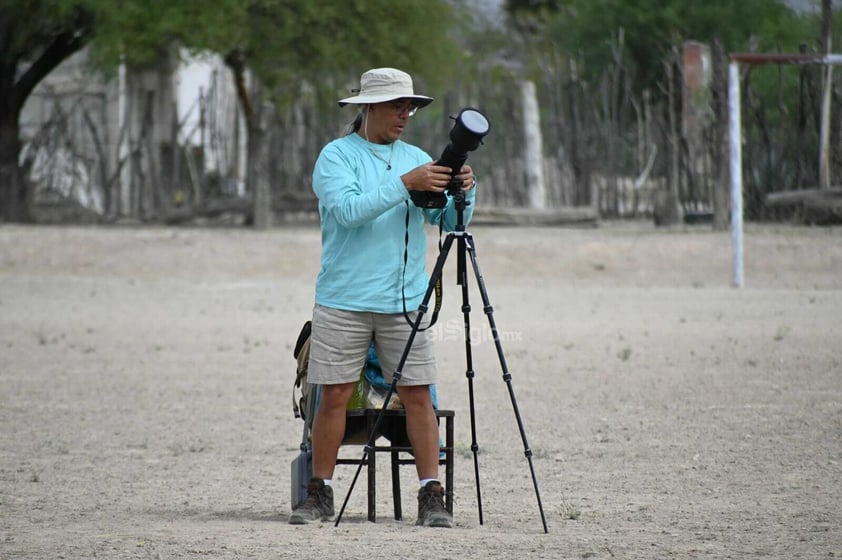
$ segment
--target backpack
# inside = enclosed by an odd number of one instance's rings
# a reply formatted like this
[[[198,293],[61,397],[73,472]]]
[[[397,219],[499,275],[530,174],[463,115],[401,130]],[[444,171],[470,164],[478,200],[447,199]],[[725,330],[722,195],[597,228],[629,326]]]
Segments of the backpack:
[[[307,320],[304,324],[295,343],[293,355],[297,361],[296,376],[293,387],[292,396],[293,411],[296,418],[304,418],[306,421],[306,406],[309,389],[307,378],[310,348],[311,321]]]
[[[307,418],[308,410],[308,396],[311,388],[308,382],[308,370],[312,324],[309,320],[304,323],[296,341],[294,348],[293,355],[297,362],[296,373],[292,391],[292,402],[293,412],[296,419],[303,419],[307,424],[311,419]],[[366,365],[361,371],[360,380],[357,384],[349,402],[349,408],[380,408],[390,386],[384,382],[378,361],[372,345],[370,349]],[[397,408],[402,406],[396,393],[390,403],[390,408]],[[314,394],[315,402],[311,403],[313,410],[318,406],[318,391]]]
[[[312,324],[308,319],[304,324],[299,334],[294,347],[293,355],[297,362],[296,375],[292,391],[292,402],[293,412],[296,419],[303,419],[306,423],[311,420],[307,418],[308,404],[308,396],[311,388],[308,382],[308,370]],[[349,402],[349,408],[364,408],[373,406],[377,408],[376,403],[380,392],[384,394],[390,388],[387,384],[384,389],[377,389],[378,393],[373,393],[373,389],[366,380],[366,367],[361,372],[360,380]],[[368,356],[374,355],[376,370],[380,375],[379,365],[373,352],[373,345]],[[315,401],[312,405],[314,411],[318,404],[319,398],[318,391],[314,394]],[[395,396],[392,402],[394,407],[400,404],[399,398]],[[384,397],[380,396],[381,402]]]

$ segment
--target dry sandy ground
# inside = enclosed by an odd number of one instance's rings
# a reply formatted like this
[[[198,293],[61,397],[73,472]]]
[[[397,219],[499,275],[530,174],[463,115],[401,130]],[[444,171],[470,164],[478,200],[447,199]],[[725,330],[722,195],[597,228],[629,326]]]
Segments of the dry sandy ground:
[[[377,524],[365,521],[365,475],[359,479],[341,525],[288,526],[289,465],[296,453],[302,424],[291,415],[292,346],[300,325],[310,314],[320,238],[315,225],[282,227],[266,233],[226,229],[0,227],[0,558],[342,558],[346,559],[441,558],[842,558],[842,230],[752,225],[745,231],[746,288],[731,288],[730,236],[703,228],[656,230],[647,224],[620,223],[589,229],[472,227],[533,460],[549,531],[545,535],[520,435],[473,277],[471,289],[478,453],[484,524],[479,523],[472,455],[459,289],[453,282],[455,259],[448,259],[438,346],[441,406],[456,409],[455,529],[441,530],[416,528],[412,467],[402,468],[405,521],[389,519],[391,494],[385,472],[379,481]],[[356,468],[338,468],[337,498],[344,499]]]

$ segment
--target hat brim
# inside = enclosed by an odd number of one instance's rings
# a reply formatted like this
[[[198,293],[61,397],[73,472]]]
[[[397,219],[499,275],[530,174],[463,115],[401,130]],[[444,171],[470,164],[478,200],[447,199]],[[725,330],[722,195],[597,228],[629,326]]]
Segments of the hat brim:
[[[390,94],[376,95],[367,94],[369,95],[359,95],[339,100],[338,105],[343,107],[349,104],[367,104],[387,102],[399,99],[411,99],[416,106],[420,107],[424,107],[432,103],[434,99],[430,97],[421,95]]]

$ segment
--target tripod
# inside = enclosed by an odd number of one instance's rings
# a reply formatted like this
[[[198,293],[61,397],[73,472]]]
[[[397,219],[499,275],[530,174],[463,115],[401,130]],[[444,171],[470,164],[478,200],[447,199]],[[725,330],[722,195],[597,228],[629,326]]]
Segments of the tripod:
[[[453,196],[457,217],[455,230],[447,234],[430,277],[428,288],[420,305],[404,350],[394,373],[391,385],[363,452],[363,456],[335,522],[338,526],[368,454],[372,453],[382,419],[402,375],[402,371],[430,300],[437,283],[441,278],[444,265],[455,240],[457,244],[457,282],[462,288],[462,305],[468,387],[473,460],[478,504],[479,524],[483,524],[481,489],[479,473],[473,382],[475,373],[473,369],[470,318],[471,309],[468,292],[467,256],[469,257],[481,296],[484,312],[487,316],[503,375],[503,380],[506,384],[529,467],[544,531],[548,533],[547,525],[533,463],[532,456],[512,384],[512,377],[508,369],[485,285],[478,264],[472,235],[466,231],[464,223],[464,210],[469,203],[465,199],[463,191],[452,182],[448,189]]]

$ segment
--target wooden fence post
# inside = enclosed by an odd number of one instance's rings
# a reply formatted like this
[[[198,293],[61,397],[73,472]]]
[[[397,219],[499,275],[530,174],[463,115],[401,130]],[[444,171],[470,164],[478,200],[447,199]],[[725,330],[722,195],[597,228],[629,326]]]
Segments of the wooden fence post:
[[[529,207],[535,209],[542,209],[546,207],[546,190],[543,166],[543,152],[537,96],[534,82],[525,79],[521,84],[521,98],[523,106],[524,120],[524,156],[527,196]]]

